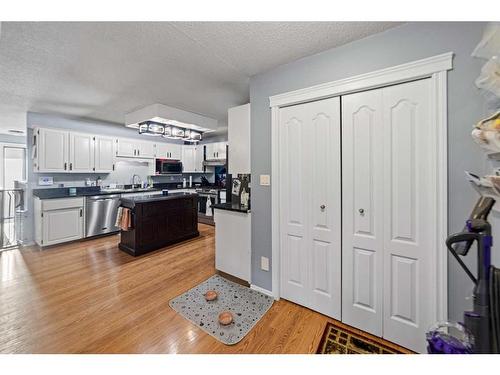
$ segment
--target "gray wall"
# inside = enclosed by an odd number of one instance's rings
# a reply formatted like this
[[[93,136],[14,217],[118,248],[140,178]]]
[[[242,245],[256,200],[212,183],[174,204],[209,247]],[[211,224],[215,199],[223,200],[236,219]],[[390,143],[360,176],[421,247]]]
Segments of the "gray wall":
[[[269,96],[326,82],[340,79],[416,60],[451,51],[455,53],[454,69],[448,73],[449,183],[449,232],[461,231],[464,221],[478,196],[465,181],[463,170],[469,170],[483,173],[487,167],[484,155],[470,138],[471,126],[484,116],[487,111],[484,100],[473,83],[478,75],[483,62],[469,56],[481,38],[484,24],[478,23],[410,23],[352,43],[278,67],[268,72],[252,77],[250,81],[251,117],[251,127],[252,174],[257,182],[260,174],[271,174],[271,115],[269,107]],[[260,256],[271,257],[271,188],[254,184],[252,188],[252,282],[270,291],[272,282],[271,273],[260,270]],[[470,300],[466,300],[472,289],[472,285],[454,262],[449,259],[449,314],[452,319],[461,320],[462,311],[470,306]]]

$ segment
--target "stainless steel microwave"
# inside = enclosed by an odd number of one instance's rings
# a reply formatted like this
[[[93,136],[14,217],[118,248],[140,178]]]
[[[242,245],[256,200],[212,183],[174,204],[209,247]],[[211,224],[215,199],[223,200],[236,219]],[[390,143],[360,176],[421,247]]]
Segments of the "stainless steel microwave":
[[[183,170],[182,162],[178,160],[166,159],[156,159],[156,174],[159,175],[163,175],[182,174]]]

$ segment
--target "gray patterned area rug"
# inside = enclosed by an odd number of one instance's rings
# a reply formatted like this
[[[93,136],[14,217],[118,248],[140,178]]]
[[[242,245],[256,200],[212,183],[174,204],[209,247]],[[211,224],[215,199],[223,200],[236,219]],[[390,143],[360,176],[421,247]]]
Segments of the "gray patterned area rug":
[[[214,275],[202,283],[170,301],[170,307],[203,330],[226,345],[233,345],[241,341],[244,337],[271,307],[273,303],[273,298],[259,292],[230,281],[218,275]],[[222,311],[230,311],[233,316],[233,322],[226,326],[219,324],[218,317]],[[208,290],[216,290],[219,298],[213,301],[206,301],[204,295]]]

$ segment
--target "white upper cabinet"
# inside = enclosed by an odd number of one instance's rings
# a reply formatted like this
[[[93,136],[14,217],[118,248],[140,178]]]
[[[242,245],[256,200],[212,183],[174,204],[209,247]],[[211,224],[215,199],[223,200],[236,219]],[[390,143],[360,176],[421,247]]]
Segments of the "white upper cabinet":
[[[182,156],[182,145],[178,144],[164,143],[158,143],[156,146],[156,157],[159,158],[181,160]]]
[[[250,104],[246,104],[241,106],[230,108],[228,111],[228,142],[230,158],[228,163],[229,173],[234,175],[239,174],[251,174],[250,145]]]
[[[118,138],[117,141],[116,156],[123,157],[136,157],[137,155],[137,143],[139,142],[129,139]]]
[[[136,145],[137,151],[137,156],[141,158],[154,158],[155,156],[155,144],[152,142],[137,142],[137,147]]]
[[[226,146],[226,142],[219,142],[215,143],[209,143],[205,145],[206,147],[206,159],[209,160],[226,159],[227,157]]]
[[[145,159],[150,158],[154,158],[156,153],[156,146],[154,142],[142,141],[135,139],[118,138],[116,141],[116,157],[122,157],[141,158]]]
[[[68,136],[68,132],[66,131],[55,129],[34,129],[34,147],[33,151],[34,165],[34,170],[37,172],[68,172],[68,155],[69,151]]]
[[[169,144],[170,156],[171,159],[180,160],[181,160],[182,155],[182,145],[178,144]]]
[[[195,160],[196,146],[195,146],[186,145],[182,146],[182,157],[183,171],[187,173],[196,171],[195,170]]]
[[[114,165],[115,161],[114,154],[114,139],[109,137],[104,137],[96,136],[94,145],[94,164],[95,172],[105,173],[110,172],[114,170]]]
[[[94,137],[89,134],[69,132],[69,171],[71,172],[80,173],[93,172],[94,168]]]
[[[92,173],[97,172],[104,173],[108,173],[114,170],[115,154],[114,147],[116,139],[109,137],[102,137],[91,134],[76,132],[70,132],[58,129],[42,128],[35,128],[33,135],[33,162],[34,172],[47,173]]]
[[[226,159],[227,157],[227,143],[225,142],[219,142],[216,147],[217,151],[217,159]]]
[[[182,145],[182,155],[183,171],[186,173],[196,173],[203,172],[203,146],[187,145]]]
[[[198,172],[204,172],[204,168],[203,164],[204,158],[204,148],[202,145],[198,145],[196,146],[195,155],[195,171]]]
[[[211,160],[216,159],[216,143],[209,143],[205,145],[206,151],[206,158],[207,160]]]

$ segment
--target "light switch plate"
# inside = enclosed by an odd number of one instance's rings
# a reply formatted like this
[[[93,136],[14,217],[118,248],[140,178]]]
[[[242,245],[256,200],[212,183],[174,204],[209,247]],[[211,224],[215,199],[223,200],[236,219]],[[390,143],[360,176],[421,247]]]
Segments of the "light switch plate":
[[[270,175],[260,175],[260,185],[263,186],[269,186],[270,184]]]
[[[38,185],[41,186],[48,186],[53,185],[53,177],[45,177],[41,176],[43,177],[39,177],[38,181]]]
[[[261,257],[261,269],[265,271],[269,271],[269,258],[265,257]]]

